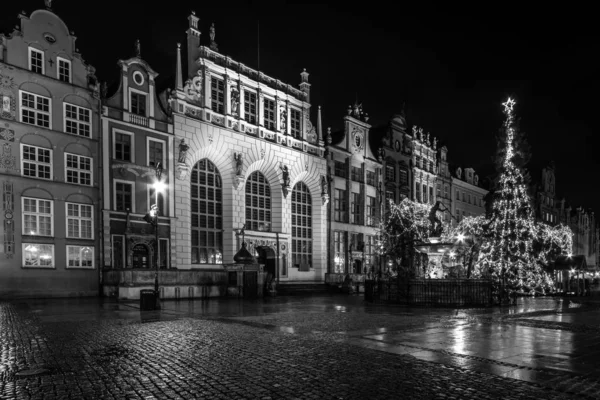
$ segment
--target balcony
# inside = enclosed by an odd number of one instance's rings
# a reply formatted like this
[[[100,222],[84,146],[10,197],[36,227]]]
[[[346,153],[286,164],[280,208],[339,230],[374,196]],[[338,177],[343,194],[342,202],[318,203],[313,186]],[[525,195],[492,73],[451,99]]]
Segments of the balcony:
[[[148,118],[139,115],[133,114],[129,114],[129,122],[138,125],[145,127],[149,126]]]

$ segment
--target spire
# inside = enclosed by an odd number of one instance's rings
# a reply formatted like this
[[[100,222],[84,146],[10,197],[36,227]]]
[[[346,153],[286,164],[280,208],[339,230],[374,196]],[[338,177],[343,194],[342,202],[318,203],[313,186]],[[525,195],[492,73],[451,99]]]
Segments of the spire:
[[[317,134],[319,142],[324,140],[322,132],[322,126],[321,111],[321,107],[319,104],[318,108],[317,123]]]
[[[141,47],[139,39],[137,39],[135,43],[135,57],[140,58],[141,56]]]
[[[176,89],[178,90],[182,90],[183,88],[182,74],[181,55],[181,48],[180,50],[181,44],[177,42],[177,50],[176,71]]]

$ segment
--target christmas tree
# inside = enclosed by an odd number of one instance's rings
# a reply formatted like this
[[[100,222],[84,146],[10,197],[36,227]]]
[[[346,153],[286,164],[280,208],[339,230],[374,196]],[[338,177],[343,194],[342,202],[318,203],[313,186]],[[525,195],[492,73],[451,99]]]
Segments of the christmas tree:
[[[491,213],[486,231],[486,237],[481,246],[478,263],[482,269],[490,274],[496,283],[502,283],[509,291],[543,289],[548,283],[546,275],[537,261],[532,248],[537,230],[534,222],[530,199],[527,190],[526,179],[521,169],[515,162],[514,140],[516,131],[514,112],[515,101],[509,98],[503,105],[506,119],[503,125],[505,137],[505,148],[504,157],[497,186],[494,195]]]

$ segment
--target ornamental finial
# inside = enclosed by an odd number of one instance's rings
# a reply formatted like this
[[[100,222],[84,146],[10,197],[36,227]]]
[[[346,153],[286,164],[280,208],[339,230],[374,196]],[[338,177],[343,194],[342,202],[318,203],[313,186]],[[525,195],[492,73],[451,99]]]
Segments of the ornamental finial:
[[[514,106],[516,102],[511,98],[509,97],[507,101],[501,104],[503,105],[505,109],[505,113],[511,113],[513,110]]]

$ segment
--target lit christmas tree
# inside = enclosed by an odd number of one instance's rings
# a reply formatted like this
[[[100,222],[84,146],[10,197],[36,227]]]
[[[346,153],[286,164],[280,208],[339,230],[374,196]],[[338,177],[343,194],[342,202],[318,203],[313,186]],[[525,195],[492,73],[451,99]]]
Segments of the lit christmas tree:
[[[536,239],[537,228],[534,220],[524,175],[519,167],[513,161],[514,154],[513,141],[515,134],[515,120],[513,110],[515,103],[510,97],[503,105],[506,116],[504,127],[506,138],[506,150],[500,177],[493,201],[491,213],[486,231],[486,237],[481,246],[478,263],[480,268],[490,274],[496,283],[503,282],[508,290],[533,290],[538,289],[543,292],[551,283],[547,275],[538,262],[533,250],[533,244]]]

